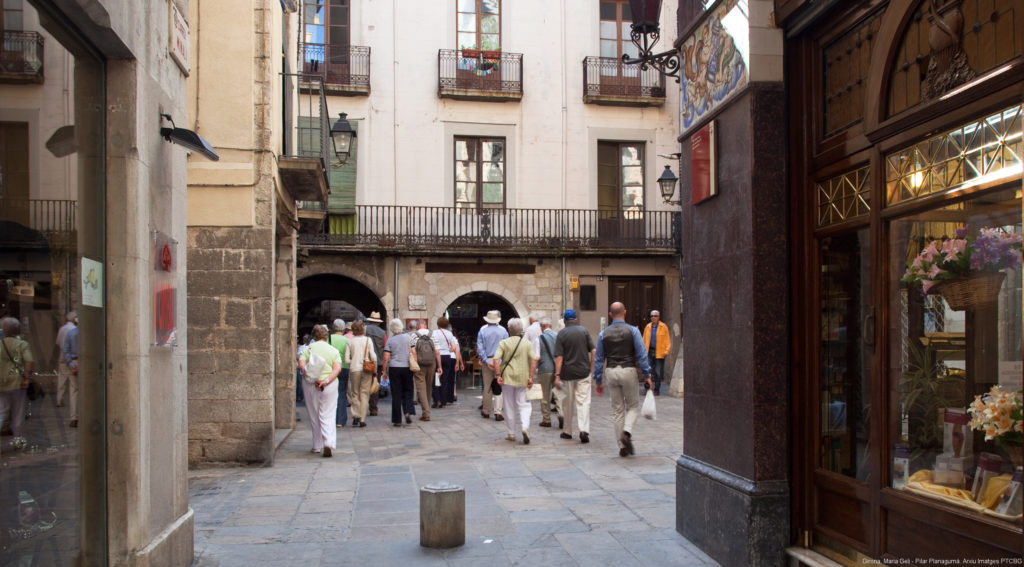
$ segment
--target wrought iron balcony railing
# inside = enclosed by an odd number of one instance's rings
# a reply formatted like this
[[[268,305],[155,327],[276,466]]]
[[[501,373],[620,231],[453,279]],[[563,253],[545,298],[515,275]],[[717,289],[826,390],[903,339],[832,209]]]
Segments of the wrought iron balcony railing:
[[[77,201],[71,200],[2,198],[0,202],[0,220],[18,223],[44,234],[69,233],[76,231],[76,219]]]
[[[614,105],[651,106],[664,104],[666,95],[665,76],[652,67],[644,70],[637,64],[626,65],[620,59],[601,57],[586,57],[583,62],[584,101],[588,103]]]
[[[521,100],[523,92],[523,79],[522,54],[482,50],[452,50],[440,49],[438,55],[439,83],[438,81],[439,96],[449,98],[498,101]]]
[[[321,76],[329,91],[344,91],[348,94],[370,94],[370,46],[340,46],[325,44],[303,43],[298,46],[302,61],[302,74]]]
[[[569,209],[502,209],[479,212],[475,209],[421,206],[357,205],[355,215],[346,215],[347,222],[337,224],[337,233],[299,234],[301,245],[331,247],[354,247],[360,251],[385,249],[400,253],[425,252],[441,254],[478,250],[517,254],[600,253],[622,253],[635,252],[669,254],[675,251],[679,240],[678,212],[672,211],[630,211],[622,212]],[[318,207],[318,203],[303,203],[303,207]]]
[[[44,53],[44,39],[41,34],[31,31],[0,31],[0,82],[17,83],[42,83],[44,79],[43,69]]]
[[[279,169],[285,190],[296,200],[317,200],[326,201],[329,188],[327,172],[333,152],[330,137],[330,124],[323,80],[319,75],[292,74],[282,74],[287,107],[295,108],[295,116],[287,114],[282,152],[278,159]],[[304,89],[293,89],[296,77]]]

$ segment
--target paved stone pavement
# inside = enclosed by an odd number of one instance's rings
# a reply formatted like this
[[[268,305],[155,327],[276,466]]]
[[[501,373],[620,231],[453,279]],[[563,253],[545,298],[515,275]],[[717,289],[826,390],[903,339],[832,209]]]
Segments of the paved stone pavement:
[[[608,394],[593,397],[590,444],[560,439],[558,427],[540,428],[539,402],[534,402],[530,445],[507,442],[505,424],[479,417],[480,390],[462,390],[454,407],[432,410],[432,421],[395,428],[390,425],[390,397],[381,401],[380,416],[368,418],[368,428],[341,428],[333,459],[310,454],[311,436],[304,408],[298,408],[301,421],[279,447],[273,467],[205,469],[190,472],[189,502],[195,512],[195,567],[352,565],[357,566],[399,565],[480,566],[524,565],[697,566],[717,564],[675,531],[675,460],[682,452],[682,398],[658,397],[658,420],[640,419],[634,433],[636,455],[626,458],[618,457]],[[465,487],[466,541],[464,546],[443,551],[419,546],[419,488],[444,480]]]

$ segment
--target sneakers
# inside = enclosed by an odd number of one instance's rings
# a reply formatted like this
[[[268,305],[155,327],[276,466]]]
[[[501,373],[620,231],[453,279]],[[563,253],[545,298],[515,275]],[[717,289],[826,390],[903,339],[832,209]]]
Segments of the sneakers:
[[[332,449],[329,447],[325,446],[323,450],[323,456],[324,458],[328,458],[332,457]]]
[[[570,434],[564,432],[560,434],[560,438],[562,439],[566,439],[570,440],[574,437]]]
[[[522,433],[523,443],[524,445],[528,445],[530,443],[530,439],[527,431],[523,429]]]
[[[586,444],[584,443],[589,443],[590,439],[589,438],[589,433],[587,432],[581,432],[580,435],[580,442]]]
[[[504,417],[500,413],[496,413],[495,416],[495,421],[501,422],[499,421],[504,421]]]
[[[620,438],[620,443],[622,444],[622,448],[620,450],[620,456],[624,457],[630,455],[634,454],[634,450],[633,445],[631,441],[631,434],[628,432],[624,432]]]
[[[551,423],[550,421],[543,421],[538,425],[541,427],[545,427],[550,428],[552,424]]]

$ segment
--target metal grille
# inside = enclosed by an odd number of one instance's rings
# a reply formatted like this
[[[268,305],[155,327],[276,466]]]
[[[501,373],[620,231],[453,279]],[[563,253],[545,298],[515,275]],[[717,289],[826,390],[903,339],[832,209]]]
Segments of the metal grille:
[[[859,169],[844,173],[819,183],[815,185],[818,198],[818,226],[828,226],[856,218],[866,217],[870,212],[870,166],[865,165]]]

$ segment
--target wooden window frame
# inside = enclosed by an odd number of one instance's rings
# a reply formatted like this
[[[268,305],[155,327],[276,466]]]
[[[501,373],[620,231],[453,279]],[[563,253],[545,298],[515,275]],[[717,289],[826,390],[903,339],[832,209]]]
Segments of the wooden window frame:
[[[484,0],[473,0],[475,7],[475,12],[466,12],[460,11],[459,2],[457,0],[455,11],[456,48],[460,50],[464,49],[483,50],[481,26],[481,19],[485,16],[496,15],[498,19],[498,44],[496,50],[500,52],[503,42],[501,27],[502,9],[502,0],[494,0],[497,2],[498,10],[496,14],[483,12],[483,4]],[[469,33],[460,31],[460,19],[463,14],[475,14],[475,28],[474,32],[475,38],[473,45],[468,47],[461,44],[459,36],[463,33]]]
[[[466,142],[472,144],[477,158],[475,162],[476,176],[473,182],[476,186],[475,193],[475,200],[471,202],[459,199],[458,192],[458,182],[457,175],[453,173],[453,203],[456,208],[469,209],[480,211],[489,210],[503,210],[507,207],[508,175],[508,145],[507,138],[503,136],[453,136],[453,159],[454,171],[458,170],[459,162],[466,161],[458,158],[457,146],[459,142]],[[484,180],[483,175],[484,161],[480,158],[482,154],[482,144],[486,142],[500,142],[503,146],[502,167],[502,198],[501,203],[492,203],[484,204],[483,199],[483,188]]]

